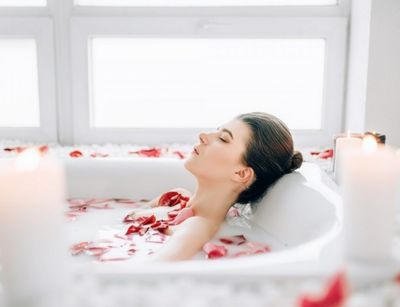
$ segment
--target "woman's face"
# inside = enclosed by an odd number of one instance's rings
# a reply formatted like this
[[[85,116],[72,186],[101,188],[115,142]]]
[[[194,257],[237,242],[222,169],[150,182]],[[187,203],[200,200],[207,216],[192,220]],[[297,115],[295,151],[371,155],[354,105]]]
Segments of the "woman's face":
[[[243,121],[235,119],[218,128],[215,132],[205,133],[200,133],[199,138],[200,144],[196,145],[190,157],[185,162],[185,167],[200,180],[211,182],[225,182],[232,179],[235,173],[245,166],[242,159],[246,149],[246,145],[251,135],[251,130]]]

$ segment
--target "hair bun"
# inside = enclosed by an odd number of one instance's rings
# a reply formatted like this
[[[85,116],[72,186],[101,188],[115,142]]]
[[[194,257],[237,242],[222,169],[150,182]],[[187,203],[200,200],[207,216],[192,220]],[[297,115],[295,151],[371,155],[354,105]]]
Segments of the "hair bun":
[[[301,166],[303,162],[303,157],[301,152],[296,150],[295,150],[292,157],[290,166],[288,171],[289,173],[301,167]]]

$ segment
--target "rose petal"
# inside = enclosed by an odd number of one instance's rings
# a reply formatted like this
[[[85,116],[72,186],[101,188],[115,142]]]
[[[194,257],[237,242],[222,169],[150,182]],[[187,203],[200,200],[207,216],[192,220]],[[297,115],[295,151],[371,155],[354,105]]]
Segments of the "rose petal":
[[[333,154],[333,149],[328,149],[322,152],[318,155],[318,158],[323,159],[327,159],[332,158],[334,153]]]
[[[220,245],[217,245],[210,242],[208,242],[203,246],[203,250],[206,254],[206,258],[211,259],[213,259],[223,257],[227,254],[227,250],[224,246]]]
[[[234,207],[230,207],[228,211],[227,215],[231,217],[239,217],[240,215],[240,213],[238,209]]]
[[[186,197],[181,194],[178,192],[174,191],[170,191],[163,194],[160,198],[158,202],[158,206],[169,206],[171,207],[183,202],[185,202],[184,206],[186,206],[186,203],[189,199],[189,197]]]
[[[180,151],[174,151],[173,153],[177,155],[180,159],[184,159],[185,157],[185,155]]]
[[[108,252],[104,253],[97,258],[98,260],[103,262],[106,261],[117,261],[129,259],[132,253],[130,252],[128,255],[128,251],[119,249],[110,249]],[[129,249],[132,250],[134,249]]]
[[[90,154],[90,156],[94,158],[99,157],[107,157],[110,155],[108,154],[107,154],[95,152],[95,153]]]
[[[328,282],[322,294],[318,296],[304,295],[299,298],[299,307],[338,307],[343,305],[347,297],[347,284],[344,272],[337,272]]]
[[[26,149],[28,147],[22,147],[19,146],[15,147],[10,147],[4,148],[4,151],[12,152],[13,151],[17,151],[15,152],[19,153]]]
[[[77,255],[84,252],[88,246],[93,242],[89,241],[85,241],[83,242],[77,243],[71,246],[70,250],[71,250],[72,255]]]
[[[48,152],[49,148],[48,145],[43,145],[39,147],[38,150],[43,154],[47,152]]]
[[[236,235],[232,236],[228,236],[219,238],[219,241],[226,244],[233,244],[238,245],[242,244],[247,241],[244,235]]]
[[[161,149],[159,148],[152,148],[148,149],[143,149],[136,151],[129,151],[129,154],[138,154],[139,156],[146,157],[160,157],[161,153]]]
[[[70,157],[76,158],[80,157],[84,157],[83,156],[82,152],[78,150],[73,150],[75,151],[72,151],[69,153]]]
[[[140,232],[138,231],[142,228],[139,226],[132,225],[130,226],[129,227],[126,232],[125,235],[128,235],[133,233]]]
[[[242,244],[250,249],[254,254],[262,253],[270,252],[271,249],[270,248],[267,244],[258,242],[249,242]]]

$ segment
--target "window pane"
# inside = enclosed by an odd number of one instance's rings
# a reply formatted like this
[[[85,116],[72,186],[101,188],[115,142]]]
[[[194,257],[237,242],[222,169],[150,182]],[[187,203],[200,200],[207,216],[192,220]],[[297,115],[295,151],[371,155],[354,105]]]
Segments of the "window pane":
[[[91,38],[91,126],[98,127],[214,127],[242,112],[263,111],[273,113],[280,117],[293,129],[320,129],[323,98],[325,41],[321,39],[219,39],[199,38],[195,39],[177,38]]]
[[[337,5],[337,0],[75,0],[75,5],[88,6],[209,6],[232,5],[244,6],[253,5],[278,6],[292,6],[315,5],[321,6],[332,5]]]
[[[1,6],[14,7],[19,7],[46,6],[47,4],[47,0],[0,0],[0,8]]]
[[[39,113],[38,76],[36,43],[34,39],[1,39],[0,42],[0,106],[0,127],[36,127],[40,126]]]

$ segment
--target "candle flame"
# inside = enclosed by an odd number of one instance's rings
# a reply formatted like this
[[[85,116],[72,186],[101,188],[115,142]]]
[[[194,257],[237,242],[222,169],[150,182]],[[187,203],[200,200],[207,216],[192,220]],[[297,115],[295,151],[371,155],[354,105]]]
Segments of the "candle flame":
[[[19,171],[30,171],[35,169],[38,167],[41,157],[40,151],[35,148],[29,148],[20,153],[17,158],[15,164],[16,169]]]
[[[347,133],[347,137],[350,138],[351,136],[350,130],[348,130]]]
[[[368,135],[364,137],[362,143],[362,150],[366,153],[371,153],[376,151],[378,147],[378,145],[375,138],[372,136]]]

